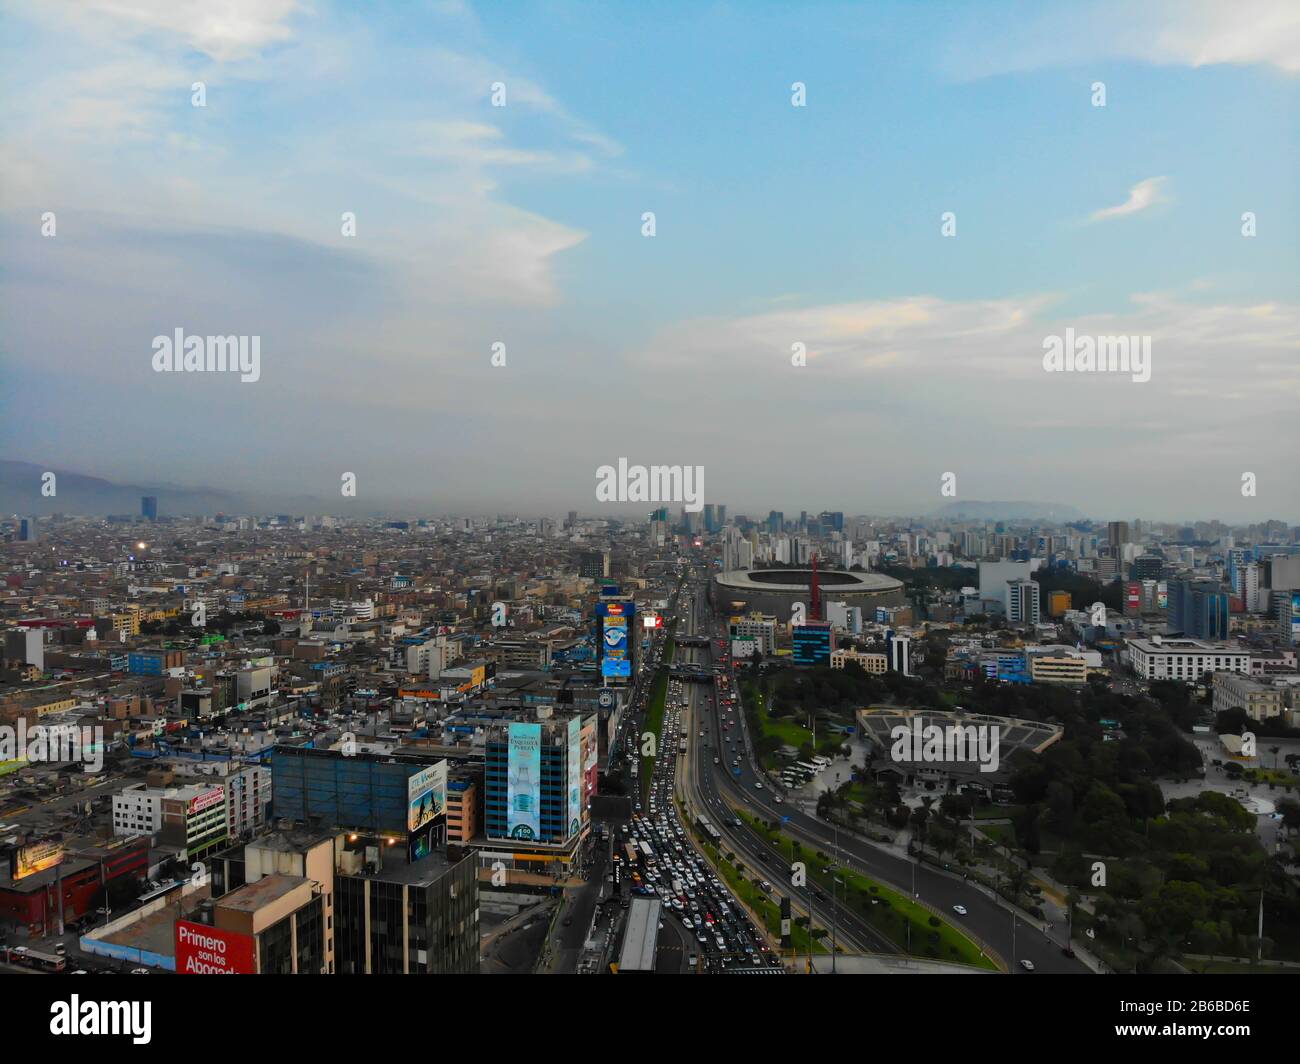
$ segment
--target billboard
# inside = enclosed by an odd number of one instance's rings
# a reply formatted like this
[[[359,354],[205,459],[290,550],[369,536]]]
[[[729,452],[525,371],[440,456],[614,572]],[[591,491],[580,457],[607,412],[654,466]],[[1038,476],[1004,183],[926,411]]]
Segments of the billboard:
[[[1135,582],[1131,582],[1126,585],[1126,608],[1127,612],[1139,612],[1141,604],[1141,596],[1142,588],[1140,583]]]
[[[183,920],[176,920],[176,974],[256,974],[254,937]]]
[[[216,787],[194,797],[188,802],[187,815],[192,816],[203,810],[224,802],[225,795],[223,787]]]
[[[631,660],[629,654],[629,638],[627,618],[623,616],[605,616],[602,621],[602,644],[601,673],[603,677],[631,677]]]
[[[64,851],[62,842],[40,842],[19,847],[13,851],[11,863],[11,880],[16,881],[54,867],[62,862]]]
[[[446,802],[448,766],[446,761],[442,760],[415,773],[408,778],[408,831],[413,833],[428,825],[446,809]]]
[[[583,765],[581,745],[582,722],[580,716],[575,715],[568,720],[567,745],[567,801],[566,805],[568,828],[566,837],[571,837],[579,832],[581,828],[583,807]]]
[[[507,786],[507,833],[509,837],[524,840],[536,840],[541,838],[540,815],[540,771],[541,725],[537,723],[510,723],[508,727]]]
[[[1300,642],[1300,591],[1294,590],[1290,592],[1290,634],[1292,642]]]
[[[598,747],[597,724],[595,718],[589,718],[581,729],[580,738],[584,779],[584,800],[589,803],[596,792],[598,777]]]

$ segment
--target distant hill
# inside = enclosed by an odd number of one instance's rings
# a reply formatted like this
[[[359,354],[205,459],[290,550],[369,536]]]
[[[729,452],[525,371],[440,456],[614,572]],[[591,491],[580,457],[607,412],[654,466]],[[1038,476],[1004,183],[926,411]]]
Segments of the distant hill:
[[[219,513],[285,512],[296,513],[327,512],[321,500],[306,495],[273,499],[206,488],[184,488],[163,484],[121,484],[69,470],[23,462],[0,459],[0,513],[38,516],[55,513],[74,515],[140,514],[141,496],[157,496],[159,514],[166,516],[201,515]],[[42,473],[55,472],[57,494],[53,497],[41,496]]]
[[[1055,522],[1068,522],[1082,520],[1086,515],[1075,507],[1057,502],[964,500],[950,502],[933,512],[933,516],[948,519],[992,520],[1047,520]]]

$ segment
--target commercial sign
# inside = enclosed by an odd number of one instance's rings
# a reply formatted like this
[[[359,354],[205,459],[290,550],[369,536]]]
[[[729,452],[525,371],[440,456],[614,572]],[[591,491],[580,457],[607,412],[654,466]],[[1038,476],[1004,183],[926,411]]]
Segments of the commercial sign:
[[[11,880],[16,881],[56,866],[62,862],[64,851],[63,843],[58,842],[41,842],[19,847],[13,852],[11,864]]]
[[[589,718],[581,730],[580,739],[584,780],[584,801],[589,803],[596,790],[598,779],[598,749],[597,724],[595,718]]]
[[[628,630],[626,617],[606,616],[602,623],[602,646],[601,673],[603,677],[631,677],[631,662],[628,650]]]
[[[1291,638],[1293,642],[1300,642],[1300,591],[1291,591],[1290,626]]]
[[[536,840],[541,838],[540,814],[540,771],[541,725],[537,723],[510,723],[508,727],[507,790],[507,833],[509,837],[524,840]]]
[[[583,765],[581,743],[582,720],[576,714],[568,720],[567,743],[567,813],[568,829],[567,836],[571,837],[580,831],[584,804],[583,799]]]
[[[176,974],[256,974],[255,953],[255,939],[250,936],[184,920],[176,920]]]
[[[408,831],[415,832],[430,823],[446,809],[446,802],[448,766],[446,761],[442,760],[415,773],[408,778]]]
[[[223,788],[217,787],[191,798],[187,808],[187,815],[192,816],[206,809],[223,802],[225,797]]]

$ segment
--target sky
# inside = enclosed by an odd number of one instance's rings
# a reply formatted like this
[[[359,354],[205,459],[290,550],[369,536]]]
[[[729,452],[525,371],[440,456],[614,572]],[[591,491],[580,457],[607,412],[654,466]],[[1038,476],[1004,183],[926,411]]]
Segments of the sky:
[[[1300,520],[1300,150],[1300,6],[1289,0],[1122,3],[372,3],[276,0],[0,0],[0,456],[125,481],[339,497],[342,473],[356,473],[356,504],[435,512],[596,512],[597,467],[618,463],[703,466],[706,500],[740,511],[929,512],[955,498],[1069,502],[1095,518]],[[185,334],[258,336],[261,376],[155,372],[153,338]],[[1119,372],[1046,372],[1044,343],[1072,334],[1150,338],[1150,380]]]

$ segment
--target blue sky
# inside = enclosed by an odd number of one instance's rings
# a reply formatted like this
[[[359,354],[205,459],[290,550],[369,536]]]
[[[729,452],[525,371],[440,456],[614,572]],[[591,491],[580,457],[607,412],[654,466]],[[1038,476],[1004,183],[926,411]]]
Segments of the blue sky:
[[[7,390],[0,454],[111,477],[330,494],[341,470],[358,470],[362,497],[377,504],[557,512],[594,503],[594,468],[617,459],[705,465],[710,499],[743,509],[927,510],[937,506],[940,473],[957,471],[960,497],[1071,501],[1095,516],[1300,518],[1294,409],[1300,399],[1297,126],[1300,14],[1288,2],[1108,4],[348,4],[194,0],[3,2],[8,32],[0,51],[0,258]],[[150,339],[174,330],[261,335],[265,371],[259,384],[151,373]],[[1042,339],[1065,329],[1152,336],[1152,381],[1043,374]],[[1240,498],[1242,470],[1259,474],[1259,497]],[[488,365],[493,341],[507,343],[507,367]],[[357,213],[357,236],[340,236],[340,212]],[[41,237],[42,212],[56,212],[58,236]],[[790,366],[791,343],[807,345],[808,366]],[[1256,212],[1258,236],[1241,236],[1242,212]],[[957,236],[940,236],[942,212],[956,213]],[[191,107],[191,83],[202,80],[208,106]],[[807,107],[790,106],[794,81],[806,84]],[[642,212],[656,212],[656,236],[641,236]],[[507,106],[490,105],[495,81],[506,84]],[[1092,83],[1105,83],[1106,107],[1092,107]]]

